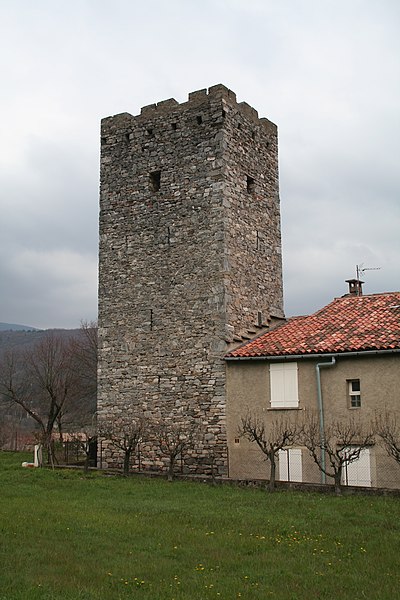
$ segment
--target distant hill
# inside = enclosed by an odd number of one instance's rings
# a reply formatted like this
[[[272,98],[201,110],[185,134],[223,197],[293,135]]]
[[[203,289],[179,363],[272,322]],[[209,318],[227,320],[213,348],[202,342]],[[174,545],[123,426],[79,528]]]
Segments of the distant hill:
[[[37,343],[50,334],[53,333],[60,337],[67,339],[78,336],[82,333],[80,329],[64,329],[42,330],[37,329],[27,330],[22,329],[18,330],[4,330],[0,329],[0,358],[4,351],[6,351],[12,348],[23,347],[27,348]]]
[[[12,324],[0,322],[0,331],[39,331],[39,329],[31,326],[22,325],[18,324]]]

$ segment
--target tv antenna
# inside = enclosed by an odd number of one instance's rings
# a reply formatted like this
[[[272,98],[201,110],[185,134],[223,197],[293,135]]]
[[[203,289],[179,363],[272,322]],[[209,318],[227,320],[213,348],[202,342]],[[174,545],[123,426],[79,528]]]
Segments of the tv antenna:
[[[365,271],[375,270],[379,270],[382,268],[380,267],[364,267],[364,263],[359,264],[361,265],[356,265],[356,279],[359,280],[364,276]]]

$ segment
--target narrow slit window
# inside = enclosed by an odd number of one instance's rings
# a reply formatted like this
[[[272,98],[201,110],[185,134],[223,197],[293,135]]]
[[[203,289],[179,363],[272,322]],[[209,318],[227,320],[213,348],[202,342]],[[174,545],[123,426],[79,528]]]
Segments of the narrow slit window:
[[[128,145],[130,142],[130,134],[128,131],[125,135],[125,140]]]
[[[203,119],[201,115],[198,115],[196,118],[197,124],[200,125],[203,123]]]
[[[255,181],[253,177],[247,176],[247,192],[250,194],[254,193],[255,189]]]
[[[156,192],[160,190],[161,180],[161,171],[155,171],[150,173],[149,177],[150,181],[150,187],[153,192]]]
[[[177,130],[177,123],[173,122],[172,124],[171,122],[171,129],[175,131]]]

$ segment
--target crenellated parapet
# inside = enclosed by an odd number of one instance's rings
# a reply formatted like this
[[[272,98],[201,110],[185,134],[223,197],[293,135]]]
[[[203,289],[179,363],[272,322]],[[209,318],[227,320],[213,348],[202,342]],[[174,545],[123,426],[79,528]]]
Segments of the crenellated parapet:
[[[190,111],[195,111],[201,109],[207,110],[207,106],[218,104],[226,110],[241,115],[256,125],[265,127],[271,131],[276,130],[276,126],[272,122],[265,118],[260,119],[257,110],[245,102],[237,102],[235,93],[222,84],[218,84],[206,89],[207,88],[188,93],[188,101],[179,104],[174,98],[168,99],[142,107],[139,115],[133,115],[125,112],[106,118],[102,120],[103,132],[111,131],[131,126],[135,123],[139,123],[158,118],[165,118],[169,116],[175,116],[180,113],[184,114]]]

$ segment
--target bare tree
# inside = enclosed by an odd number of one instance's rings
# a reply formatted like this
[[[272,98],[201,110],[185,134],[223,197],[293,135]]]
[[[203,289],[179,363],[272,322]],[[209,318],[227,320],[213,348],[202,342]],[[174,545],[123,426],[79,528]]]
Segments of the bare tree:
[[[95,443],[97,438],[97,427],[94,421],[93,424],[89,425],[86,424],[78,429],[80,430],[70,434],[69,435],[70,441],[74,442],[79,449],[84,453],[85,457],[84,468],[84,472],[87,473],[89,469],[90,463],[90,459],[92,448],[93,443]]]
[[[161,452],[168,460],[168,481],[172,481],[174,476],[175,465],[178,458],[182,458],[189,448],[193,447],[195,439],[196,425],[186,421],[181,423],[153,422],[152,429],[156,442]]]
[[[89,322],[81,321],[80,335],[76,336],[72,339],[72,345],[76,361],[76,365],[80,373],[82,384],[86,391],[86,396],[96,397],[97,391],[97,367],[98,345],[97,323],[93,321]]]
[[[267,425],[263,418],[255,414],[248,412],[246,416],[241,418],[241,423],[238,428],[238,434],[251,442],[255,442],[266,457],[270,462],[270,470],[269,489],[272,490],[276,488],[276,470],[277,456],[279,451],[294,445],[296,442],[300,431],[297,423],[283,417],[273,420]]]
[[[394,413],[386,411],[376,419],[376,427],[377,433],[382,440],[388,455],[395,459],[400,465],[400,426]]]
[[[0,391],[7,400],[20,406],[36,423],[39,428],[39,437],[47,451],[49,462],[54,465],[54,455],[52,445],[52,433],[58,418],[62,412],[68,401],[72,400],[79,390],[78,380],[79,376],[75,368],[75,360],[69,340],[62,338],[52,331],[36,344],[23,352],[9,351],[4,354],[0,366]]]
[[[19,448],[19,442],[24,443],[24,439],[29,429],[29,419],[27,419],[27,413],[19,406],[15,404],[10,407],[10,401],[0,394],[0,428],[2,432],[0,448],[14,449],[16,452]]]
[[[138,445],[145,437],[148,431],[148,422],[142,413],[139,415],[128,420],[124,419],[115,419],[114,421],[100,424],[99,431],[101,436],[109,440],[112,445],[123,452],[123,475],[129,476],[131,457]]]
[[[342,491],[342,476],[344,467],[358,460],[362,451],[374,443],[374,432],[371,426],[367,428],[353,418],[346,420],[332,420],[326,423],[323,432],[320,428],[320,424],[315,413],[309,413],[305,421],[302,433],[302,441],[309,451],[314,461],[322,472],[333,479],[336,494],[340,495]]]
[[[97,405],[97,323],[82,321],[80,330],[70,341],[70,349],[76,375],[76,393],[68,401],[64,406],[57,419],[57,425],[59,432],[60,438],[62,438],[62,428],[67,426],[71,429],[76,429],[78,425],[83,429],[91,428]]]
[[[4,449],[9,439],[9,431],[4,423],[0,423],[0,451]]]

